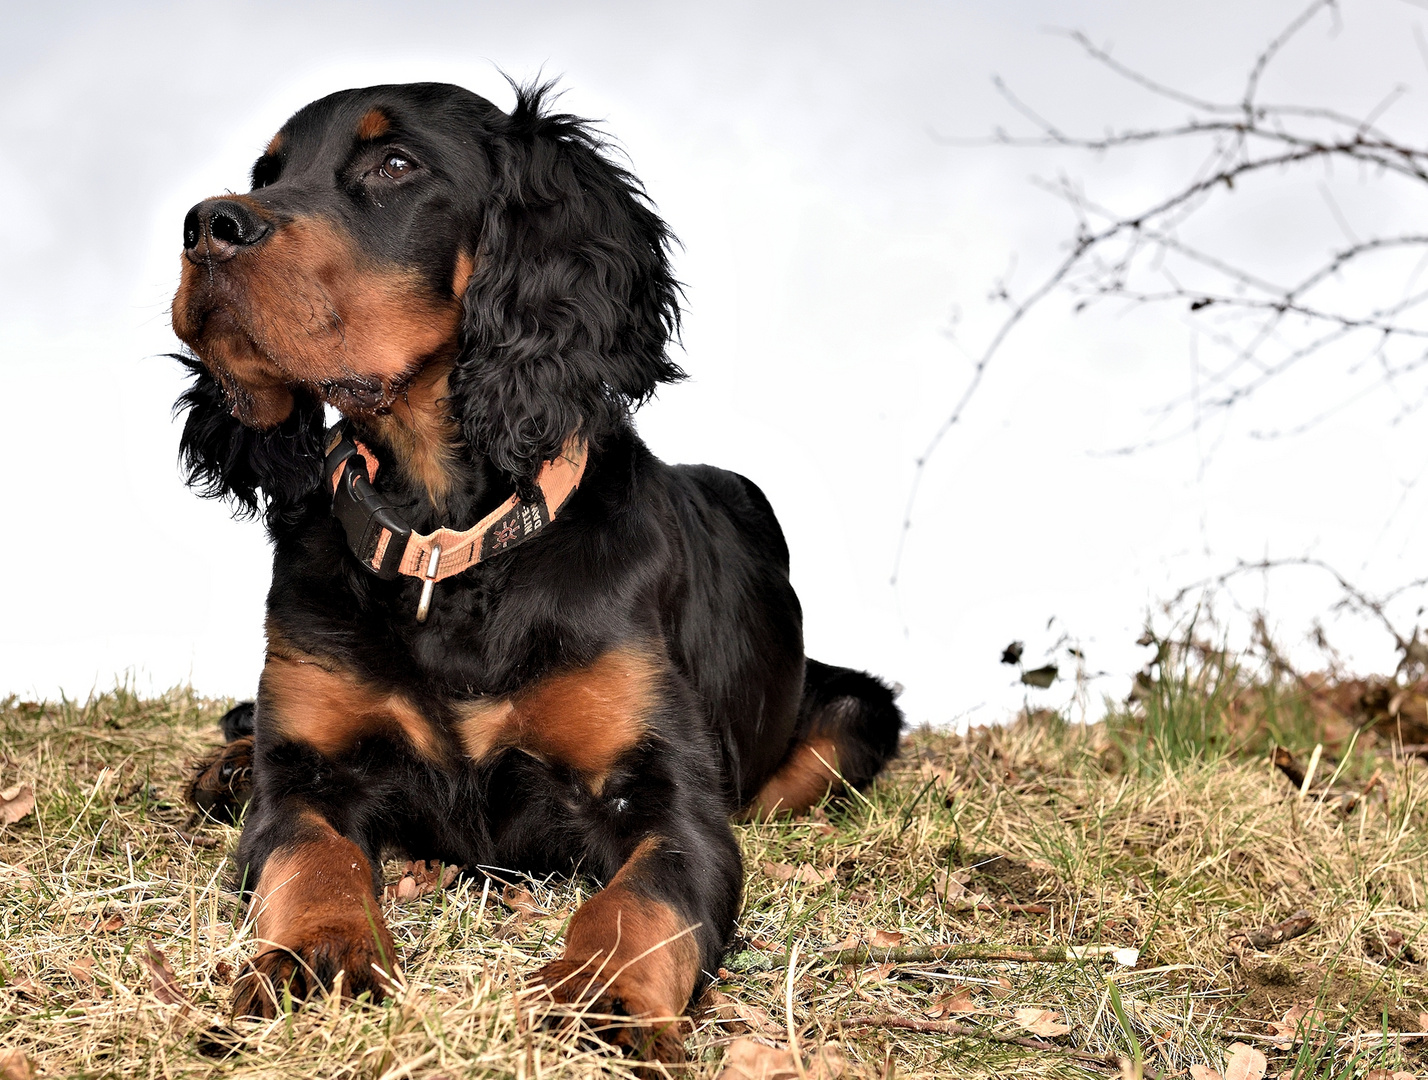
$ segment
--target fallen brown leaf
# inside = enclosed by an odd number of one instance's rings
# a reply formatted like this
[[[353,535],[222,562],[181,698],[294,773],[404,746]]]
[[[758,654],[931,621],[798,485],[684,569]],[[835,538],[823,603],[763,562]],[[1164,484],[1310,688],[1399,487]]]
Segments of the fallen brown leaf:
[[[0,1080],[34,1080],[36,1072],[33,1064],[25,1054],[19,1049],[0,1050]]]
[[[181,988],[177,976],[164,954],[152,941],[147,941],[143,952],[138,954],[139,961],[149,972],[152,990],[155,996],[161,1003],[182,1006],[182,1011],[186,1013],[191,1003]]]
[[[831,867],[820,869],[806,863],[799,866],[795,880],[802,884],[814,885],[827,883],[836,880],[836,870]]]
[[[846,1058],[840,1046],[830,1044],[820,1047],[806,1065],[806,1075],[812,1080],[836,1080],[846,1071]]]
[[[761,868],[766,876],[777,881],[795,881],[801,884],[816,885],[834,880],[836,873],[832,868],[820,870],[807,863],[801,864],[796,867],[786,863],[762,862]]]
[[[1039,1036],[1050,1038],[1069,1033],[1072,1027],[1061,1022],[1063,1018],[1053,1010],[1039,1009],[1031,1007],[1017,1009],[1014,1015],[1018,1024],[1028,1031]]]
[[[889,948],[897,946],[903,942],[905,936],[902,932],[877,930],[870,936],[869,945],[875,948]]]
[[[1410,945],[1408,937],[1400,931],[1390,927],[1364,933],[1364,943],[1369,952],[1386,960],[1407,963],[1417,963],[1420,959]]]
[[[729,1045],[716,1080],[795,1080],[801,1075],[792,1053],[788,1049],[770,1046],[742,1037]],[[804,1065],[803,1073],[807,1080],[835,1080],[842,1075],[846,1067],[844,1056],[839,1046],[821,1046]]]
[[[779,1034],[783,1029],[763,1008],[740,1001],[733,997],[716,990],[711,990],[707,999],[709,1008],[719,1022],[726,1025],[734,1035],[748,1030],[765,1035]]]
[[[1324,1026],[1324,1015],[1318,1010],[1311,1010],[1302,1005],[1291,1008],[1280,1021],[1267,1024],[1275,1038],[1291,1041],[1294,1045],[1303,1040],[1304,1036],[1314,1028]]]
[[[529,891],[517,886],[506,886],[501,895],[502,902],[512,909],[513,915],[502,923],[495,931],[493,936],[500,940],[509,940],[522,936],[526,924],[551,913],[540,906]]]
[[[1204,1065],[1197,1065],[1189,1066],[1189,1070],[1192,1080],[1225,1080],[1219,1071]]]
[[[0,825],[8,825],[19,821],[34,810],[36,803],[35,793],[31,785],[17,784],[0,791]]]
[[[988,990],[991,995],[999,1000],[1004,1000],[1012,996],[1013,992],[1011,981],[1005,977],[997,977],[994,985],[988,986]]]
[[[1268,1064],[1265,1055],[1256,1049],[1240,1043],[1235,1043],[1230,1046],[1231,1054],[1224,1073],[1224,1080],[1263,1080],[1267,1073]]]
[[[929,1012],[934,1018],[944,1019],[951,1015],[976,1012],[978,1009],[972,998],[973,987],[960,987],[951,992],[942,994],[937,998]]]
[[[95,960],[91,957],[85,957],[74,964],[66,967],[66,972],[80,984],[90,985],[95,982],[93,971]]]
[[[125,921],[123,915],[119,913],[115,913],[107,918],[97,917],[94,923],[90,928],[90,932],[111,933],[123,928]]]
[[[453,865],[444,865],[437,861],[416,860],[405,864],[402,875],[396,883],[387,886],[384,892],[387,899],[403,903],[431,893],[448,888],[455,880],[459,873],[459,868]]]
[[[501,897],[502,902],[518,914],[530,918],[537,918],[549,913],[539,905],[529,891],[521,887],[515,886],[507,886],[503,891]]]
[[[983,893],[971,890],[967,886],[970,876],[970,871],[960,871],[952,875],[944,870],[938,870],[933,877],[933,889],[938,899],[942,904],[954,907],[960,910],[974,907],[978,904],[987,902],[987,896]]]
[[[1369,1072],[1365,1075],[1364,1080],[1417,1080],[1413,1074],[1403,1071],[1392,1071],[1385,1069],[1376,1069]]]
[[[5,988],[36,1002],[42,1002],[48,995],[48,989],[27,978],[12,979],[6,984]]]

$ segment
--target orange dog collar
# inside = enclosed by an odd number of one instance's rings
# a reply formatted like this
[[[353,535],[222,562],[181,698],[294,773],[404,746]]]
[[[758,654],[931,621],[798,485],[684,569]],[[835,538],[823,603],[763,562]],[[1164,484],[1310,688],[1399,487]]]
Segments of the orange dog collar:
[[[333,491],[333,514],[343,526],[350,550],[369,572],[390,581],[404,574],[424,581],[416,621],[425,622],[435,583],[531,539],[552,522],[581,482],[588,458],[588,444],[571,435],[557,458],[544,464],[536,478],[537,496],[530,502],[513,495],[469,529],[460,531],[441,528],[429,534],[414,533],[401,515],[372,485],[377,465],[375,456],[340,424],[332,431],[325,462],[325,474]]]

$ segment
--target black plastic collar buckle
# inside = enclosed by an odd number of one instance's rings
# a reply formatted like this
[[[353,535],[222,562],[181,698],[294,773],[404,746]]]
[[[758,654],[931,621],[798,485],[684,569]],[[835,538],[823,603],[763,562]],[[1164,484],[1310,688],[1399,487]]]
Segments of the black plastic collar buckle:
[[[412,530],[395,508],[378,493],[368,479],[366,462],[352,440],[343,436],[333,445],[325,459],[324,473],[330,485],[336,479],[332,505],[333,513],[343,527],[349,547],[363,567],[385,581],[399,578],[399,570]],[[388,537],[379,562],[374,562],[385,533]]]

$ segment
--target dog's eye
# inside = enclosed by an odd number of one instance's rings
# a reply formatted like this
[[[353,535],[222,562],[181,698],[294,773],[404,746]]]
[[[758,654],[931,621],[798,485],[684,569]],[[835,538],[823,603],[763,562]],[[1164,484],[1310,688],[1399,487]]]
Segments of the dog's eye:
[[[403,155],[393,153],[388,155],[377,171],[380,175],[389,179],[394,179],[410,172],[413,166],[411,161]]]

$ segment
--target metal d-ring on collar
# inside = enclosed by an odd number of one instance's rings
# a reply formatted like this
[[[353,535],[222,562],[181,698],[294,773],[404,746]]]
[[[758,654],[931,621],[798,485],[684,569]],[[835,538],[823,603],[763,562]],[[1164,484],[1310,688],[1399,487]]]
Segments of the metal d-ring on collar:
[[[417,622],[423,623],[427,618],[440,564],[441,550],[440,545],[433,545],[420,597],[416,616]]]

